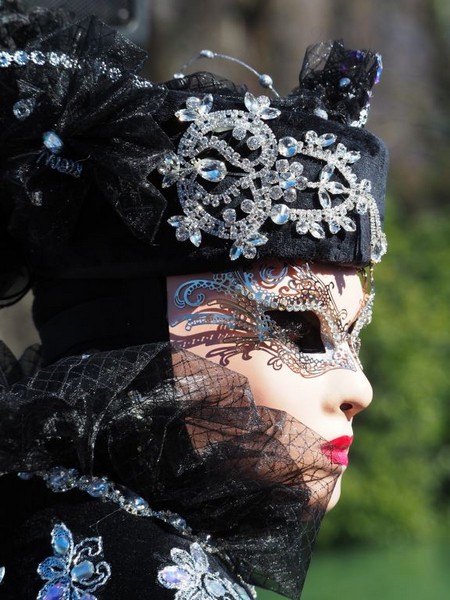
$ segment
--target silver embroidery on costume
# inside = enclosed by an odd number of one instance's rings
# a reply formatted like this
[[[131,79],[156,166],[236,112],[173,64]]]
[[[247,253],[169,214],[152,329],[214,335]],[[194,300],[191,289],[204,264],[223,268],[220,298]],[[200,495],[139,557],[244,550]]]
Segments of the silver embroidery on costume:
[[[58,466],[46,471],[38,471],[33,473],[22,472],[17,475],[26,481],[34,476],[41,477],[52,492],[61,493],[76,489],[104,502],[109,502],[117,505],[123,510],[133,515],[142,517],[155,518],[169,524],[182,534],[188,534],[193,533],[185,520],[179,515],[168,510],[153,510],[145,499],[124,486],[115,483],[102,476],[88,476],[80,473],[75,469]],[[140,393],[134,390],[130,390],[127,395],[136,402],[140,402]]]
[[[222,576],[217,572],[211,572],[208,556],[199,544],[195,542],[190,545],[190,552],[179,548],[173,548],[170,553],[173,564],[162,568],[158,573],[158,580],[161,585],[168,589],[176,590],[175,600],[216,600],[220,599],[235,600],[252,600],[243,587]]]
[[[176,183],[178,196],[184,214],[171,217],[168,222],[176,228],[176,236],[179,241],[190,240],[196,247],[202,243],[202,231],[217,237],[234,241],[230,251],[231,261],[242,256],[250,259],[255,258],[258,246],[264,245],[269,239],[260,230],[269,219],[278,226],[293,221],[298,235],[310,235],[317,239],[325,238],[327,229],[333,236],[342,230],[352,232],[356,230],[356,224],[349,214],[368,214],[371,228],[371,259],[377,263],[386,250],[386,240],[381,228],[380,216],[376,202],[371,193],[371,182],[366,179],[359,180],[350,167],[360,159],[360,152],[348,150],[333,133],[318,134],[314,131],[307,131],[301,141],[289,136],[278,139],[265,121],[275,119],[282,113],[279,109],[271,107],[269,98],[265,96],[255,97],[249,92],[244,96],[245,110],[222,110],[211,112],[214,97],[209,94],[200,99],[196,97],[187,98],[186,108],[175,112],[181,122],[192,122],[181,138],[176,153],[170,152],[165,155],[158,168],[163,177],[162,188]],[[319,206],[314,209],[289,207],[297,198],[297,193],[306,190],[314,191]],[[303,174],[302,157],[312,158],[322,166],[317,181],[309,181]],[[217,186],[212,191],[210,183],[221,183],[226,177],[228,185]],[[228,141],[220,137],[224,132],[231,132]]]
[[[90,593],[110,579],[111,571],[109,565],[103,562],[94,567],[96,573],[103,574],[103,579],[94,581],[93,577],[85,578],[84,582],[85,590],[80,590],[82,583],[77,583],[78,589],[74,585],[73,580],[74,576],[81,580],[82,573],[91,574],[93,562],[83,559],[97,556],[102,559],[102,538],[88,538],[74,547],[71,533],[64,524],[58,524],[52,531],[52,541],[55,557],[51,557],[39,565],[38,572],[48,582],[38,597],[38,600],[98,600]],[[85,492],[91,496],[105,502],[113,502],[129,513],[140,517],[156,519],[171,525],[181,536],[192,535],[192,531],[184,519],[178,515],[169,511],[155,511],[150,508],[145,500],[122,486],[109,481],[104,477],[90,477],[79,474],[77,470],[63,467],[56,467],[48,471],[17,473],[21,479],[28,480],[34,477],[42,478],[50,490],[56,493],[60,493],[75,489]],[[174,589],[180,587],[189,575],[189,582],[195,581],[206,587],[215,599],[214,590],[222,592],[225,588],[227,598],[239,600],[253,600],[257,597],[254,587],[242,581],[246,588],[226,580],[222,580],[218,575],[204,572],[203,566],[206,560],[206,571],[209,566],[207,555],[198,543],[192,543],[191,548],[191,555],[180,549],[182,563],[179,568],[174,565],[160,571],[162,585]],[[209,537],[207,547],[210,552],[219,553]],[[88,542],[88,554],[81,556],[80,547]],[[133,391],[132,396],[139,396],[139,392]],[[211,596],[201,596],[206,599]]]
[[[285,364],[294,372],[306,377],[315,377],[333,369],[357,370],[360,345],[359,334],[362,328],[370,322],[374,297],[373,280],[366,302],[362,307],[350,331],[346,320],[348,315],[338,309],[331,293],[332,284],[327,285],[312,273],[308,265],[300,266],[285,264],[278,270],[274,268],[260,268],[257,278],[252,271],[238,271],[216,274],[209,279],[195,279],[182,283],[175,293],[174,302],[178,308],[195,308],[207,303],[200,312],[190,312],[171,323],[172,327],[183,322],[188,333],[198,326],[213,325],[218,327],[215,331],[177,338],[177,343],[186,348],[201,344],[217,346],[207,354],[208,358],[220,358],[220,364],[227,365],[231,357],[240,354],[248,360],[253,350],[261,350],[272,356],[267,363],[278,371]],[[280,326],[274,319],[275,314],[301,313],[311,312],[316,315],[320,324],[320,336],[323,348],[313,351],[304,351],[302,342],[305,326],[303,322],[295,324],[295,315],[285,319],[285,324]]]
[[[53,528],[51,536],[51,543],[54,555],[45,559],[37,568],[38,575],[47,582],[37,595],[37,600],[98,600],[92,593],[106,583],[110,579],[111,573],[110,565],[104,561],[97,562],[103,557],[103,545],[101,537],[85,538],[75,546],[71,532],[64,523],[58,523]]]

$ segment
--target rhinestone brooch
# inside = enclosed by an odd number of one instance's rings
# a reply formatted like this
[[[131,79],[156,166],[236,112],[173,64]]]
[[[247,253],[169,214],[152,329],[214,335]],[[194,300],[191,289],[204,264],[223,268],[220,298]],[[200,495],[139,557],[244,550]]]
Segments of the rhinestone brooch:
[[[376,202],[371,193],[371,182],[366,179],[359,180],[350,167],[360,159],[360,152],[350,150],[332,133],[319,134],[308,130],[300,141],[288,135],[278,140],[266,121],[278,118],[281,110],[270,106],[270,99],[265,96],[256,97],[248,91],[244,98],[245,110],[226,110],[212,111],[213,97],[210,93],[202,98],[192,97],[187,99],[186,108],[176,111],[175,116],[182,122],[192,122],[181,138],[176,152],[166,153],[157,168],[163,177],[162,188],[176,184],[178,198],[184,214],[171,217],[168,221],[176,230],[176,238],[180,241],[190,240],[197,248],[202,242],[202,232],[233,241],[229,254],[232,261],[242,256],[251,259],[256,257],[257,249],[268,241],[268,235],[261,230],[267,221],[281,226],[291,220],[298,235],[310,235],[318,240],[324,238],[328,232],[334,235],[343,230],[351,232],[356,230],[356,224],[350,214],[369,215],[371,230],[371,257],[373,262],[379,262],[386,249],[386,240],[381,228],[380,218]],[[317,199],[317,209],[295,208],[290,206],[304,189],[312,191]],[[311,181],[303,175],[302,157],[312,158],[320,164],[320,170],[317,181]],[[223,133],[230,133],[225,140]]]

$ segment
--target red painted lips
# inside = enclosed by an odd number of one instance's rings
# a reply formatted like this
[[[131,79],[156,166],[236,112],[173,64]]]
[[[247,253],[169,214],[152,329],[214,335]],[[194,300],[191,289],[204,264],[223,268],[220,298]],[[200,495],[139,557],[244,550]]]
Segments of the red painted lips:
[[[341,436],[326,443],[322,445],[321,449],[323,454],[329,458],[332,463],[340,465],[348,465],[348,451],[353,441],[353,437],[349,436]]]

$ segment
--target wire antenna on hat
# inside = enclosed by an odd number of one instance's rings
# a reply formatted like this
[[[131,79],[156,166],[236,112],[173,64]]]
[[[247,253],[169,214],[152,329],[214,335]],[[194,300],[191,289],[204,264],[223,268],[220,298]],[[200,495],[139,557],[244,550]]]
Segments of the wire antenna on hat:
[[[203,49],[195,56],[190,59],[181,67],[180,71],[174,74],[174,78],[179,79],[183,78],[186,74],[185,72],[192,64],[198,60],[205,59],[213,60],[214,59],[221,59],[236,63],[248,70],[256,76],[261,87],[268,89],[279,99],[280,95],[273,86],[273,79],[269,74],[260,73],[252,67],[243,61],[237,58],[224,54],[215,52],[208,49]]]

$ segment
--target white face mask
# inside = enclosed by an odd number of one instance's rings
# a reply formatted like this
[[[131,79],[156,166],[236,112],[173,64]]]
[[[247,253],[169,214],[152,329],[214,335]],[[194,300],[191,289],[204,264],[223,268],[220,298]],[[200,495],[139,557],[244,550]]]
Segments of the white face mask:
[[[374,296],[373,281],[368,292],[367,278],[364,272],[364,299],[355,318],[349,324],[347,311],[338,309],[333,294],[335,283],[326,283],[312,272],[308,265],[297,266],[292,264],[281,263],[267,267],[263,265],[248,271],[234,271],[186,281],[176,289],[173,300],[178,309],[193,309],[171,323],[172,327],[183,324],[186,332],[193,332],[180,339],[183,348],[191,348],[200,344],[216,346],[206,356],[218,359],[221,364],[227,365],[231,356],[242,355],[242,359],[249,359],[253,350],[265,351],[269,356],[268,364],[278,371],[284,365],[305,377],[316,377],[334,369],[348,369],[354,371],[360,366],[358,355],[360,344],[359,334],[363,326],[370,323]]]

